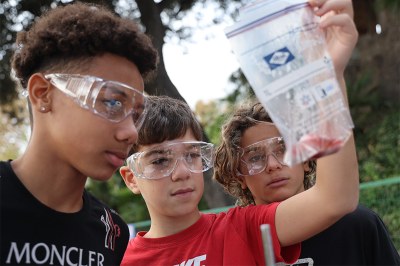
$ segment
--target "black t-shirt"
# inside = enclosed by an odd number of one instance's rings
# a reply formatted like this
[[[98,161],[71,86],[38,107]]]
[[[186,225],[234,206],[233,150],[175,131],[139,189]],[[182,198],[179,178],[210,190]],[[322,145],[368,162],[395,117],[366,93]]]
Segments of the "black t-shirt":
[[[54,210],[42,204],[24,187],[13,171],[9,162],[0,162],[0,250],[0,264],[41,265],[119,265],[124,254],[129,238],[129,231],[126,224],[115,211],[109,208],[94,197],[89,193],[85,191],[83,195],[84,202],[83,207],[78,213],[62,213]]]
[[[388,233],[385,225],[378,215],[371,210],[363,206],[359,205],[355,211],[345,216],[333,225],[324,231],[307,240],[302,242],[302,249],[300,259],[294,265],[395,265],[400,265],[400,258]]]

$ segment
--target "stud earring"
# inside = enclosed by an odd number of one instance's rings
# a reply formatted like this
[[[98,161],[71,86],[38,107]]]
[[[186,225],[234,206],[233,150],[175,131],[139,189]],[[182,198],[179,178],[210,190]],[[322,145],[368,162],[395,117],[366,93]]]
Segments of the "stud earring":
[[[41,112],[45,112],[46,111],[46,107],[45,106],[41,106],[40,109]]]

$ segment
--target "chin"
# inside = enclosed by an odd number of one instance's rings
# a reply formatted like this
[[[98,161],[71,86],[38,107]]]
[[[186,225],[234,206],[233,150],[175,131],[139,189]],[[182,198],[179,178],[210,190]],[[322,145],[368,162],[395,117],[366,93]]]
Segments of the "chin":
[[[94,180],[99,181],[105,181],[109,180],[113,176],[116,171],[104,170],[106,171],[101,172],[97,172],[97,173],[92,175],[88,175],[88,177]]]
[[[269,199],[266,201],[265,201],[267,204],[275,202],[279,202],[283,201],[289,197],[286,197],[286,195],[280,195],[279,197],[275,197],[271,199]]]

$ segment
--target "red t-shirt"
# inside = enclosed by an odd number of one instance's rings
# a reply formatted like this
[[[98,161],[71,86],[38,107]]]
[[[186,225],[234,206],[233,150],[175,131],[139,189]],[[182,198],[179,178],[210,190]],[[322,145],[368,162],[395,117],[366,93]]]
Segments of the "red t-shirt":
[[[275,226],[275,216],[276,208],[279,203],[274,203],[268,205],[250,206],[242,208],[238,207],[233,208],[225,213],[213,214],[202,214],[200,219],[190,227],[176,234],[170,236],[159,238],[144,238],[143,235],[147,232],[140,232],[129,243],[121,265],[231,265],[265,265],[261,233],[260,228],[260,224],[270,224],[271,233],[276,262],[294,263],[300,255],[300,243],[295,245],[282,248],[277,237]]]

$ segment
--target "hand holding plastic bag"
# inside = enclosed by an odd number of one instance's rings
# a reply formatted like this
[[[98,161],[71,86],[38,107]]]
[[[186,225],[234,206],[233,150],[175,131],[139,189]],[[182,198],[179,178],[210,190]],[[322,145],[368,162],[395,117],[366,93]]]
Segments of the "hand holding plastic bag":
[[[348,108],[341,91],[330,54],[328,52],[324,33],[319,26],[320,18],[316,16],[307,1],[301,0],[266,0],[254,2],[248,5],[241,10],[239,22],[225,30],[243,72],[254,90],[257,97],[266,109],[285,140],[287,150],[284,159],[285,163],[291,166],[311,159],[315,159],[338,151],[351,135],[353,124]]]

